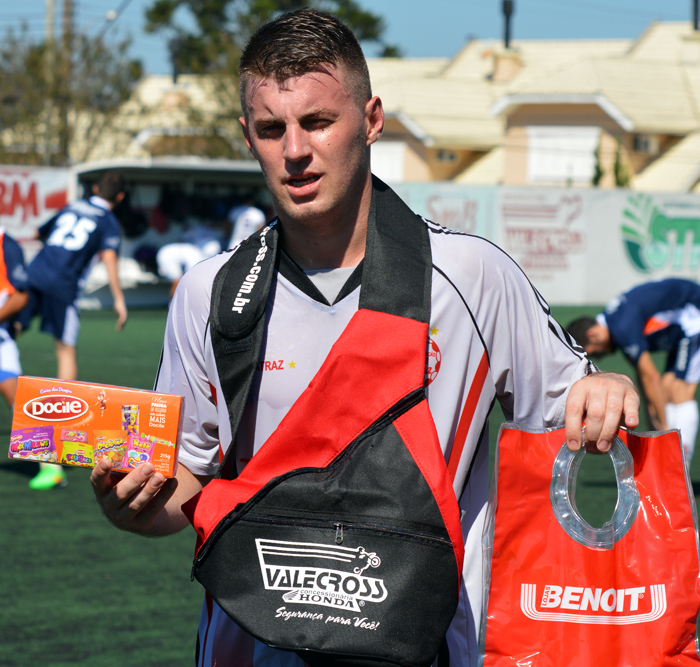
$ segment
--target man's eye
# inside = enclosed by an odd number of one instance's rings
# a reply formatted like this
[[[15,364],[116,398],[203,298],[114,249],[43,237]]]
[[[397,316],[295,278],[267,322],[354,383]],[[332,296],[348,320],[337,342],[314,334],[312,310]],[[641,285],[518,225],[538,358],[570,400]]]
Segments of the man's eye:
[[[331,123],[330,119],[320,118],[309,119],[305,124],[308,129],[322,129],[328,127]]]
[[[272,125],[267,125],[259,128],[258,133],[261,137],[271,137],[279,135],[284,132],[284,126],[277,124]]]

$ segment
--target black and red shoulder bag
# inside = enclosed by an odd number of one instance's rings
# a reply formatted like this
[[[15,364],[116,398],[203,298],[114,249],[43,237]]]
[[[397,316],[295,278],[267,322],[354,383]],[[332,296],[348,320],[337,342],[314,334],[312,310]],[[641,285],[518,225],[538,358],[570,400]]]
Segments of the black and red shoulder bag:
[[[247,632],[274,648],[295,651],[310,665],[343,667],[384,665],[429,666],[436,657],[457,607],[464,551],[459,509],[424,391],[432,267],[427,228],[386,185],[375,179],[359,308],[311,382],[277,428],[237,477],[231,447],[218,476],[183,507],[199,535],[193,573],[223,610]],[[249,238],[222,268],[215,279],[211,308],[211,335],[223,392],[235,434],[251,385],[264,334],[266,299],[274,280],[278,241],[278,228],[273,224]]]

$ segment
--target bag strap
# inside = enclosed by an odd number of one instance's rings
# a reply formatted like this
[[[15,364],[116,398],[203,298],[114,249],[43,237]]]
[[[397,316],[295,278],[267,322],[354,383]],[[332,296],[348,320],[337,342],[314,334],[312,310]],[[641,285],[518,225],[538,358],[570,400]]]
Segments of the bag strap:
[[[233,440],[237,431],[252,384],[265,332],[265,312],[273,285],[279,250],[279,229],[277,220],[245,240],[215,277],[212,293],[210,321],[211,339],[223,396],[227,406]],[[359,305],[360,309],[376,311],[408,318],[427,324],[430,320],[432,261],[427,226],[387,185],[373,176],[373,187]],[[217,477],[232,479],[237,476],[231,446],[219,467]]]

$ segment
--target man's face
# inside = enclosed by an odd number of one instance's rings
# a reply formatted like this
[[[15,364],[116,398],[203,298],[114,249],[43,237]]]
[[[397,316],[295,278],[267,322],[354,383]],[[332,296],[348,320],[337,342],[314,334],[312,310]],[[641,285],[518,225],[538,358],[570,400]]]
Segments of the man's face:
[[[587,354],[594,357],[610,354],[613,349],[612,340],[608,329],[597,323],[586,332],[589,342],[584,348]]]
[[[327,71],[312,72],[280,83],[272,79],[251,79],[246,86],[247,117],[240,119],[248,147],[259,162],[281,219],[308,226],[333,221],[357,209],[358,200],[369,180],[369,146],[378,139],[383,127],[383,112],[379,98],[373,98],[362,107],[355,98],[343,69],[332,68]]]

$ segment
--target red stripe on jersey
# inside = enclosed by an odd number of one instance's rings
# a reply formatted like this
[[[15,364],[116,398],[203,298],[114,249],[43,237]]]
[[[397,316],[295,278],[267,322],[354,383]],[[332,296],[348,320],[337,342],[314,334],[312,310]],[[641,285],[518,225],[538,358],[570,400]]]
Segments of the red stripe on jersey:
[[[434,496],[454,549],[460,582],[464,557],[464,540],[462,534],[460,520],[460,511],[448,471],[444,464],[444,458],[436,429],[429,410],[428,404],[425,399],[419,405],[400,416],[394,422],[394,426],[429,486]],[[414,441],[411,436],[417,437],[419,433],[423,434],[419,442]],[[433,426],[428,432],[427,425]],[[425,454],[430,450],[431,456]]]
[[[669,326],[670,323],[655,317],[651,317],[645,324],[643,332],[643,335],[647,336],[651,334],[664,329]]]
[[[451,480],[454,481],[463,450],[489,369],[489,364],[486,352],[484,352],[471,384],[469,391],[458,425],[448,463],[448,469]]]

